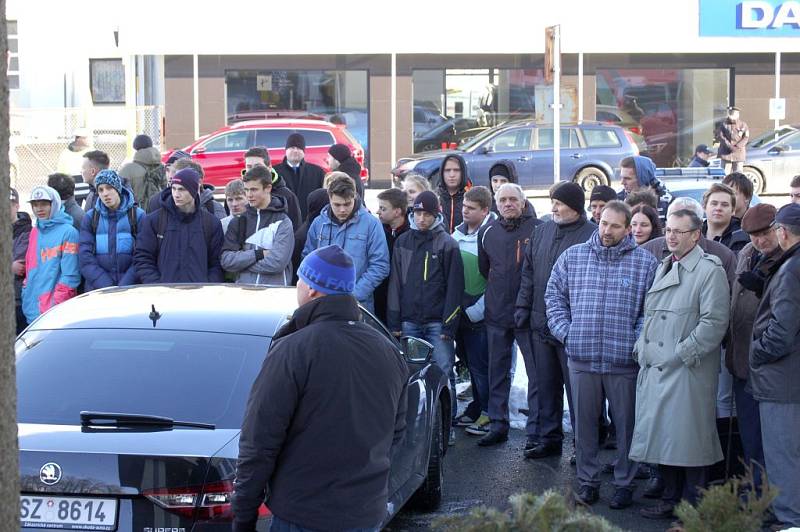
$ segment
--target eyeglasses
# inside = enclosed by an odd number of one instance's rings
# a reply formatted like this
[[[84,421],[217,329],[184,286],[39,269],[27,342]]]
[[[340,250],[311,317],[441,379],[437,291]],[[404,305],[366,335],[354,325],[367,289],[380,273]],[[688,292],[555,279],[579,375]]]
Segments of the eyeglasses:
[[[693,229],[683,231],[675,229],[670,228],[666,228],[664,231],[666,235],[675,234],[680,236],[689,233],[696,231],[697,230],[691,230]]]

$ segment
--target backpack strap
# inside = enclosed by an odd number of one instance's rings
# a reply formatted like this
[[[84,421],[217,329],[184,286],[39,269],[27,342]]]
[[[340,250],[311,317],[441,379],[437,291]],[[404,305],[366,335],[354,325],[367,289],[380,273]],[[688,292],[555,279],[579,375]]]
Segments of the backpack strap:
[[[100,215],[99,211],[97,208],[93,208],[95,209],[92,209],[92,219],[91,224],[92,234],[96,236],[98,225],[99,225]]]
[[[135,205],[128,209],[128,218],[130,229],[131,236],[135,240],[137,236],[138,228],[137,226],[138,222],[137,217],[136,206]]]
[[[157,240],[156,257],[158,258],[160,254],[160,249],[167,229],[168,221],[168,215],[166,209],[162,208],[158,210],[158,214],[157,229],[156,236]]]

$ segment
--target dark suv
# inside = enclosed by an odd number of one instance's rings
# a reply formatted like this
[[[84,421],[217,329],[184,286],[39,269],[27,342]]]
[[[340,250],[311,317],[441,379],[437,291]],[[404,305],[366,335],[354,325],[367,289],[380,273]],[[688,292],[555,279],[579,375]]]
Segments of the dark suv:
[[[424,175],[433,181],[437,181],[441,162],[449,154],[459,154],[466,160],[469,178],[476,185],[489,185],[488,173],[492,165],[501,160],[506,159],[515,162],[520,184],[523,188],[536,188],[547,187],[553,183],[553,126],[527,121],[514,121],[488,130],[464,144],[456,150],[428,152],[399,160],[392,172],[393,179],[397,184],[411,171]],[[580,184],[586,191],[600,184],[609,185],[614,175],[614,170],[622,159],[628,156],[638,155],[639,151],[629,132],[621,127],[593,122],[583,122],[578,124],[562,124],[560,135],[560,171],[562,179],[570,179]]]

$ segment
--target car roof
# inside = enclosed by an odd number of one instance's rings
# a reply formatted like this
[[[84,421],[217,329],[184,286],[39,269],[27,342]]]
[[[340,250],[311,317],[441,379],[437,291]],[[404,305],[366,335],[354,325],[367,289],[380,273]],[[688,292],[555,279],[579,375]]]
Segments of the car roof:
[[[260,120],[249,120],[238,122],[229,126],[228,129],[232,130],[245,128],[266,127],[305,128],[308,129],[321,129],[328,130],[337,128],[336,124],[322,120],[296,119],[264,119]]]
[[[115,287],[93,291],[79,296],[60,304],[44,314],[30,326],[28,330],[59,329],[168,329],[271,336],[291,315],[297,307],[295,288],[231,284],[174,284],[170,285],[141,285],[129,287]],[[154,307],[159,316],[150,317]]]

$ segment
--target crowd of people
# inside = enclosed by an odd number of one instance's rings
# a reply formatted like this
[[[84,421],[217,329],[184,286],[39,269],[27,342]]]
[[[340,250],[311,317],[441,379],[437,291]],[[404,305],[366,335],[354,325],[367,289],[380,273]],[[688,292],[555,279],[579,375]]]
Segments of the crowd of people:
[[[137,137],[134,161],[115,171],[102,151],[85,151],[81,174],[92,190],[82,208],[74,199],[74,179],[55,173],[29,195],[33,219],[19,210],[19,195],[12,190],[17,317],[20,330],[43,312],[85,290],[150,283],[223,282],[290,286],[300,278],[312,288],[323,281],[304,259],[332,246],[343,252],[356,275],[344,286],[325,288],[352,294],[362,307],[377,315],[393,335],[421,337],[433,346],[432,360],[449,376],[451,397],[455,397],[456,357],[468,367],[472,400],[461,413],[452,399],[450,445],[460,426],[485,448],[508,440],[510,388],[516,349],[520,350],[528,379],[525,458],[534,460],[562,454],[566,441],[562,423],[565,394],[572,427],[579,500],[588,505],[598,501],[601,473],[612,473],[615,490],[609,507],[619,509],[631,506],[636,478],[648,479],[644,495],[660,501],[641,510],[646,518],[669,518],[680,499],[697,502],[699,488],[734,471],[741,462],[753,468],[758,490],[762,472],[780,491],[773,505],[776,522],[800,527],[800,388],[800,175],[792,181],[791,202],[779,209],[763,203],[750,207],[754,186],[738,171],[711,185],[700,203],[690,198],[673,198],[646,156],[627,157],[619,163],[623,191],[597,185],[588,199],[580,185],[565,181],[550,188],[551,212],[539,217],[518,183],[513,161],[499,161],[486,176],[471,176],[462,157],[448,154],[442,162],[436,189],[423,175],[406,175],[402,187],[379,192],[377,217],[366,208],[358,164],[346,145],[329,148],[330,173],[304,159],[305,139],[298,132],[288,137],[284,162],[271,167],[268,149],[254,146],[246,152],[242,177],[225,185],[225,206],[217,202],[200,166],[179,150],[162,166],[149,139]],[[601,464],[598,457],[601,447],[617,449],[613,464]],[[473,186],[470,176],[490,183],[490,187]]]

